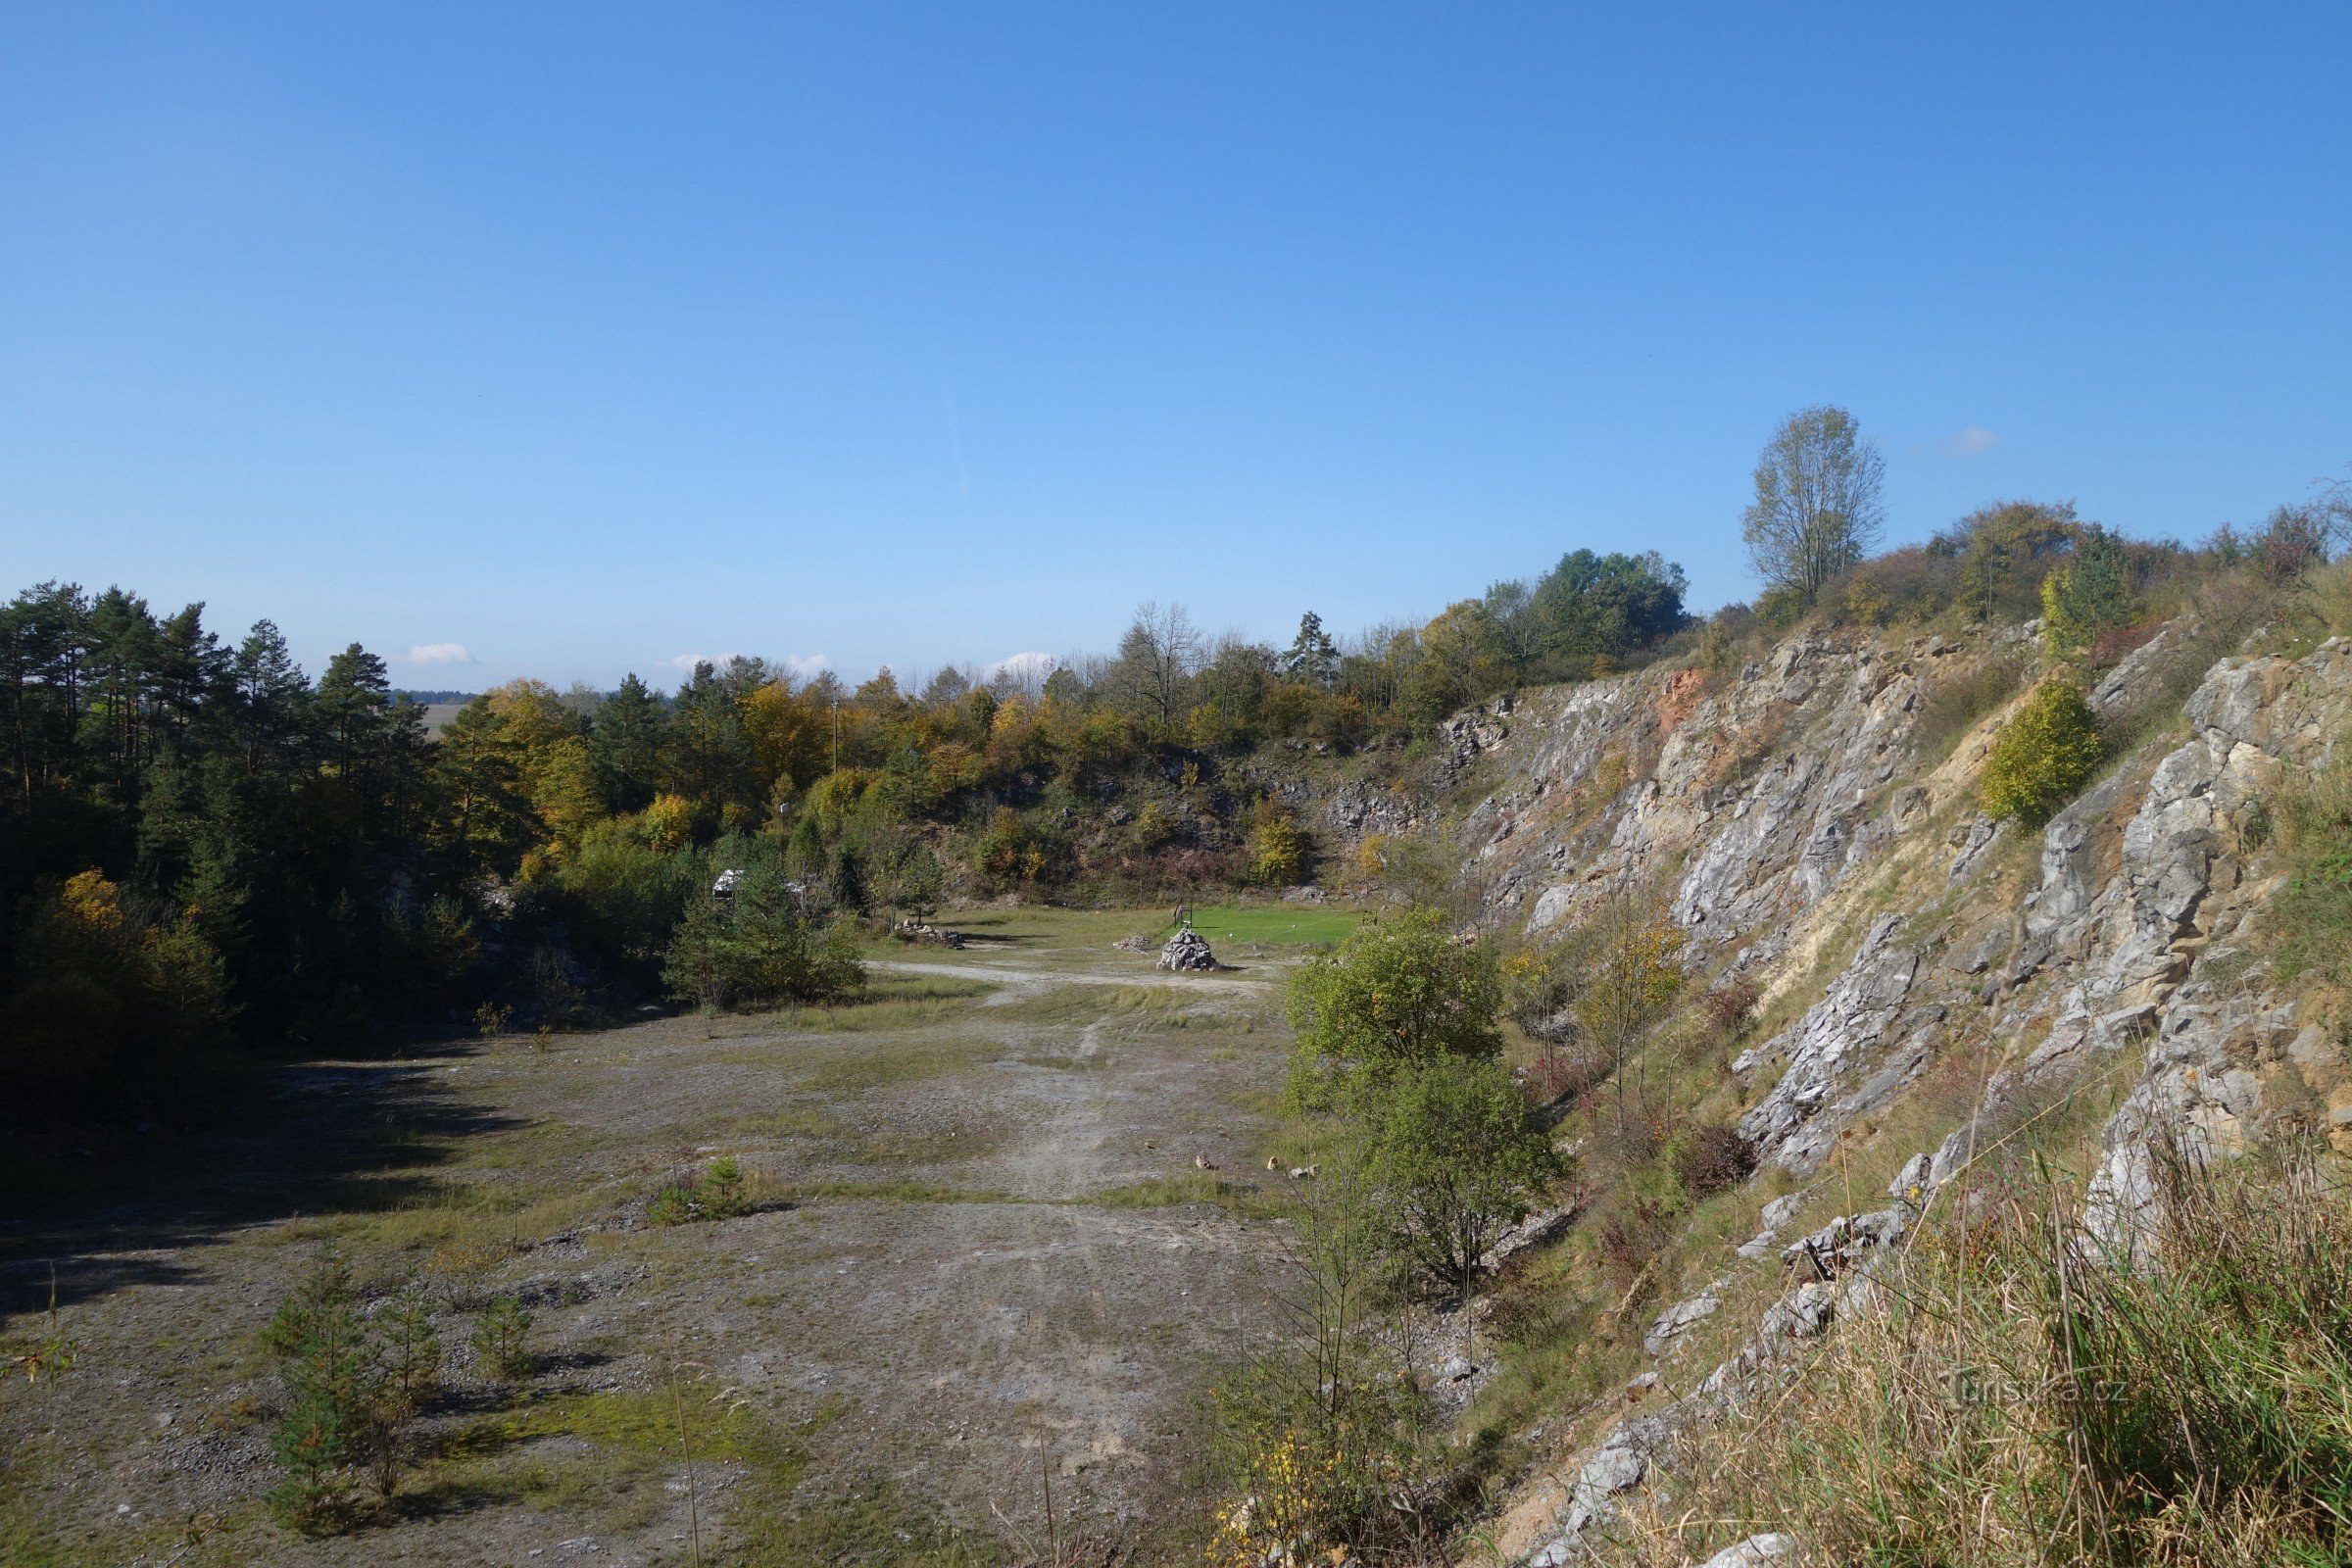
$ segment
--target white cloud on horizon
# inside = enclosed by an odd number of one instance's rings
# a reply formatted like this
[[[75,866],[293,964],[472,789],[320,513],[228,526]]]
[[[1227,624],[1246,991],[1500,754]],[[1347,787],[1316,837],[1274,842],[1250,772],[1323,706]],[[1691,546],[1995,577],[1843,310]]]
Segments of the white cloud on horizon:
[[[991,681],[1002,675],[1008,675],[1017,681],[1041,680],[1059,665],[1055,656],[1037,651],[1026,651],[1011,655],[983,666],[982,677]]]
[[[822,671],[834,667],[828,655],[818,653],[809,655],[793,655],[768,662],[772,666],[786,670],[799,679],[808,679]],[[699,663],[707,662],[721,669],[732,660],[742,656],[733,652],[713,654],[679,654],[664,662],[662,666],[690,673]]]
[[[471,665],[479,662],[465,645],[457,643],[438,643],[412,647],[404,662],[426,665]]]
[[[1969,425],[1943,443],[1941,449],[1948,456],[1976,456],[1991,451],[2000,444],[2001,438],[1997,433],[1982,426]]]

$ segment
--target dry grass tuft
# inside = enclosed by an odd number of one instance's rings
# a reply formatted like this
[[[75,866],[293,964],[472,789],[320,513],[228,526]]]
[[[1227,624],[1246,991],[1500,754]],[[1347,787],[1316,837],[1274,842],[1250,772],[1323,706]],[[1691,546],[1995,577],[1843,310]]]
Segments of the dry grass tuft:
[[[1815,1561],[1964,1564],[2225,1564],[2339,1562],[2352,1547],[2352,1200],[2341,1175],[2312,1155],[2266,1168],[2203,1169],[2176,1156],[2158,1159],[2159,1216],[2145,1236],[2158,1262],[2135,1271],[2087,1228],[2077,1185],[2045,1166],[1963,1196],[1960,1217],[1933,1227],[1804,1364],[1685,1450],[1671,1498],[1629,1520],[1614,1553],[1623,1562],[1687,1564],[1749,1534],[1787,1530]]]

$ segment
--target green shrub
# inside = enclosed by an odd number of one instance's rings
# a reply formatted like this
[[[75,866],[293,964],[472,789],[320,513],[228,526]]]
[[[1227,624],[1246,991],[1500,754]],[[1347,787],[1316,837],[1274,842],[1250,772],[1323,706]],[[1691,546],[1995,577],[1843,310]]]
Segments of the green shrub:
[[[1256,824],[1251,835],[1250,853],[1252,879],[1261,885],[1283,887],[1297,884],[1305,878],[1310,849],[1305,835],[1271,797],[1261,802],[1254,813]]]
[[[277,1359],[286,1400],[272,1433],[271,1451],[286,1475],[266,1500],[281,1523],[311,1533],[342,1528],[353,1518],[346,1474],[353,1466],[366,1470],[382,1499],[391,1499],[409,1460],[414,1424],[439,1386],[441,1350],[422,1287],[413,1280],[372,1315],[363,1316],[349,1269],[331,1250],[277,1306],[261,1339]]]
[[[576,946],[612,972],[647,976],[658,966],[670,933],[697,893],[709,887],[693,851],[662,847],[685,835],[685,827],[663,819],[685,814],[692,808],[677,797],[665,797],[642,817],[615,817],[590,826],[577,849],[558,865],[544,893]]]
[[[1397,1261],[1389,1251],[1388,1203],[1373,1162],[1352,1133],[1318,1148],[1322,1175],[1298,1194],[1293,1209],[1287,1287],[1274,1299],[1284,1324],[1266,1350],[1214,1385],[1211,1396],[1217,1430],[1214,1451],[1230,1502],[1216,1511],[1216,1531],[1205,1560],[1213,1568],[1260,1568],[1269,1563],[1404,1562],[1399,1535],[1422,1536],[1441,1521],[1423,1509],[1438,1499],[1420,1489],[1426,1455],[1415,1443],[1431,1412],[1409,1357],[1410,1337],[1393,1332]],[[1417,1495],[1424,1508],[1405,1513],[1390,1503]]]
[[[2003,502],[1980,510],[1934,537],[1927,549],[1949,558],[1955,563],[1957,602],[1963,613],[1978,621],[2014,623],[2031,618],[2040,607],[2039,587],[2052,560],[2067,553],[2081,528],[2070,504],[2051,506],[2028,502]]]
[[[1860,563],[1825,586],[1817,603],[1821,614],[1836,623],[1880,626],[1927,622],[1950,606],[1957,596],[1959,569],[1950,557],[1920,546],[1910,546]]]
[[[696,1180],[672,1184],[658,1194],[649,1207],[648,1216],[654,1223],[664,1226],[735,1218],[752,1212],[755,1205],[739,1163],[733,1156],[721,1156]]]
[[[1984,811],[1997,818],[2013,818],[2032,828],[2042,825],[2091,779],[2103,760],[2105,748],[2096,716],[2091,712],[2080,685],[2054,676],[2038,685],[1991,747],[1979,785]]]
[[[696,895],[677,925],[663,959],[663,979],[673,996],[710,1011],[734,1003],[826,1003],[855,995],[864,986],[864,968],[858,956],[854,934],[846,920],[822,920],[806,908],[802,898],[772,866],[745,868],[728,898]]]
[[[1466,1297],[1490,1248],[1563,1173],[1563,1164],[1537,1113],[1506,1068],[1497,1061],[1447,1057],[1396,1075],[1372,1122],[1370,1154],[1391,1248],[1411,1269],[1441,1288]]]
[[[1333,956],[1311,958],[1292,976],[1288,1003],[1291,1021],[1298,1032],[1290,1090],[1294,1102],[1302,1105],[1331,1104],[1344,1096],[1374,1093],[1396,1068],[1425,1065],[1447,1056],[1494,1057],[1502,1047],[1494,1021],[1502,996],[1495,957],[1484,944],[1455,942],[1434,910],[1416,909],[1384,919],[1364,921]]]
[[[2051,569],[2041,586],[2045,643],[2061,658],[2087,650],[2100,631],[2130,624],[2139,616],[2132,581],[2132,564],[2124,541],[2093,524],[2081,536],[2072,560]]]

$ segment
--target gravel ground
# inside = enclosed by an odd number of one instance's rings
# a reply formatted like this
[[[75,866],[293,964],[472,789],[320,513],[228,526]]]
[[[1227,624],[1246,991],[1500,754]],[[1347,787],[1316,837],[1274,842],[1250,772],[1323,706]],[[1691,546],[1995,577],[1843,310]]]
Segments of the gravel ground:
[[[42,1151],[63,1177],[0,1217],[0,1298],[13,1339],[38,1332],[52,1269],[77,1366],[67,1377],[0,1392],[0,1559],[94,1563],[505,1564],[686,1562],[692,1546],[686,1469],[673,1442],[641,1412],[666,1409],[671,1367],[708,1447],[693,1489],[706,1561],[788,1561],[739,1544],[763,1519],[859,1504],[912,1554],[940,1521],[1013,1541],[1039,1534],[1047,1482],[1064,1518],[1146,1544],[1190,1505],[1203,1385],[1266,1330],[1282,1229],[1202,1189],[1258,1182],[1283,1050],[1277,965],[1203,977],[1156,975],[1148,956],[1109,952],[1116,916],[1000,916],[999,943],[877,967],[879,1002],[836,1013],[662,1020],[554,1042],[502,1039],[416,1060],[304,1064],[258,1080],[273,1115],[189,1114],[93,1149]],[[277,1299],[330,1239],[373,1292],[414,1271],[432,1292],[451,1357],[449,1388],[424,1432],[434,1457],[351,1534],[306,1539],[270,1523],[259,1500],[277,1476],[268,1446],[278,1385],[256,1338]],[[737,1155],[764,1202],[741,1218],[663,1228],[645,1218],[654,1192],[722,1153]],[[483,1380],[465,1346],[473,1314],[502,1292],[530,1304],[538,1370],[518,1389]]]

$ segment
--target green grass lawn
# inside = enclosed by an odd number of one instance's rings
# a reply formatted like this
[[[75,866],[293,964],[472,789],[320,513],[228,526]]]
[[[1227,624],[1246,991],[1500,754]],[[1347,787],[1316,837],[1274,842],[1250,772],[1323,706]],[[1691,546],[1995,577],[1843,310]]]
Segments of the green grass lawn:
[[[1269,946],[1337,944],[1352,933],[1362,916],[1349,910],[1277,905],[1264,906],[1207,906],[1195,910],[1194,925],[1213,946],[1220,941]],[[1173,925],[1161,927],[1161,937],[1173,934]]]
[[[1141,934],[1160,943],[1173,933],[1169,904],[1145,908],[1072,909],[1038,905],[940,911],[934,923],[962,932],[971,943],[959,954],[941,949],[917,948],[886,939],[865,944],[867,956],[892,959],[917,958],[927,961],[982,961],[1016,954],[1052,966],[1066,956],[1091,963],[1099,962],[1102,951],[1120,938]],[[1352,932],[1362,916],[1352,909],[1275,905],[1206,906],[1195,911],[1195,925],[1213,945],[1275,948],[1337,944]]]

